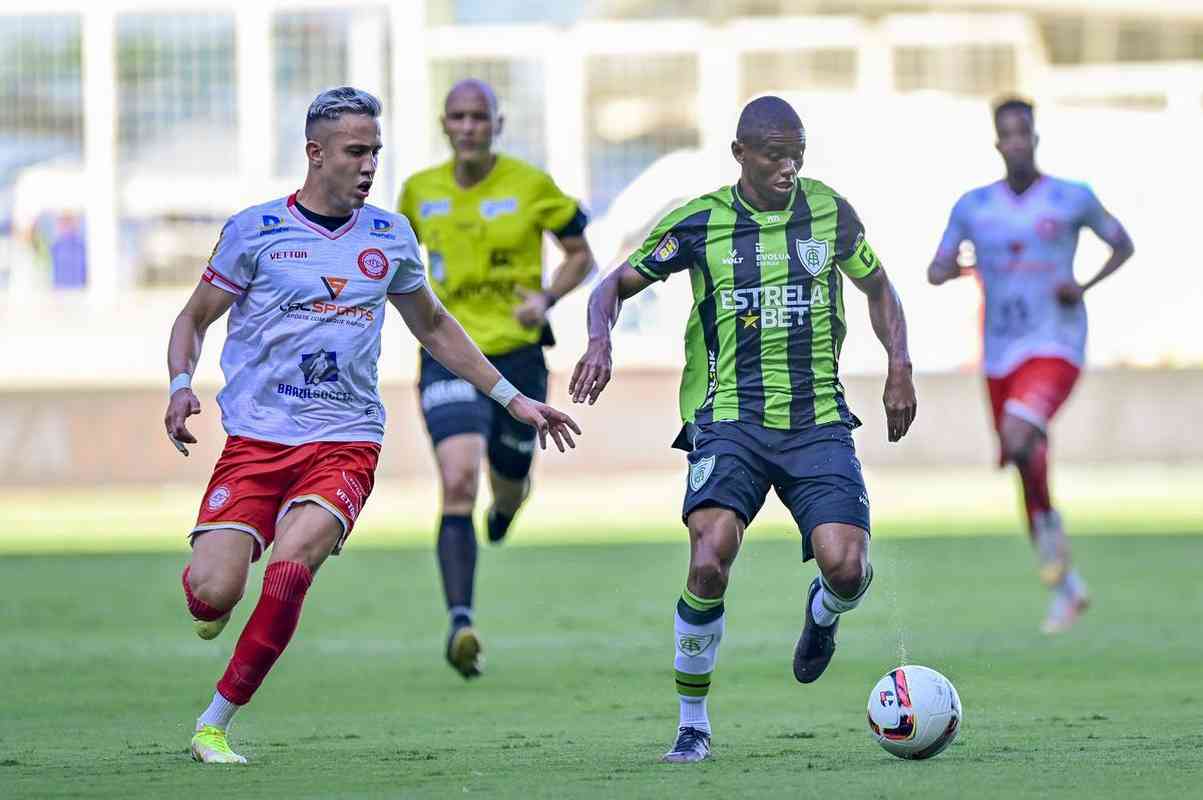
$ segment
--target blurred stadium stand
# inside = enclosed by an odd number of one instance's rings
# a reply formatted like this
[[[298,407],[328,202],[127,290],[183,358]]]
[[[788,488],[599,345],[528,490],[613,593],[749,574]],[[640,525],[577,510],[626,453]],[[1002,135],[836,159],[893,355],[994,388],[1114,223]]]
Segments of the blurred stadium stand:
[[[810,126],[806,173],[832,183],[854,202],[906,301],[917,368],[928,371],[970,368],[977,360],[977,299],[971,282],[936,292],[922,278],[952,204],[962,191],[1001,175],[988,112],[990,99],[1014,91],[1036,98],[1043,167],[1055,174],[1089,181],[1132,232],[1138,248],[1134,262],[1090,297],[1092,366],[1175,367],[1203,364],[1195,310],[1203,301],[1197,258],[1181,236],[1195,226],[1195,187],[1203,183],[1203,6],[1193,0],[811,0],[564,0],[418,0],[388,4],[266,0],[255,3],[112,2],[45,0],[36,9],[0,4],[0,295],[5,387],[160,385],[167,327],[199,273],[225,216],[243,206],[295,190],[303,174],[303,112],[317,90],[344,82],[363,86],[385,99],[385,154],[373,200],[389,207],[404,176],[448,155],[436,121],[442,94],[458,78],[473,74],[495,83],[508,119],[500,147],[547,168],[565,189],[585,199],[595,216],[590,237],[603,269],[618,262],[672,203],[735,179],[728,148],[740,104],[759,93],[789,96]],[[689,282],[671,281],[641,296],[625,314],[617,350],[621,366],[667,369],[678,363]],[[883,363],[860,303],[851,303],[845,373],[875,372]],[[582,345],[584,291],[556,308],[561,345],[549,354],[554,369],[568,369]],[[398,325],[389,325],[380,376],[391,384],[412,377],[415,349]],[[222,331],[210,335],[199,380],[215,382]],[[1086,235],[1079,258],[1084,273],[1101,265],[1104,249]],[[79,247],[54,247],[71,235],[86,243],[86,279]]]

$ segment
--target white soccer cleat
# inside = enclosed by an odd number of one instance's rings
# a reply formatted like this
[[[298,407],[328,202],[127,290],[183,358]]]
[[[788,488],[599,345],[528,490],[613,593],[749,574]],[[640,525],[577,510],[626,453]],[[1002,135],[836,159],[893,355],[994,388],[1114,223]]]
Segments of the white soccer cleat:
[[[1041,631],[1048,635],[1054,635],[1062,633],[1070,629],[1079,618],[1089,608],[1090,600],[1085,594],[1072,594],[1061,591],[1057,591],[1054,595],[1049,608],[1048,614],[1041,627]]]

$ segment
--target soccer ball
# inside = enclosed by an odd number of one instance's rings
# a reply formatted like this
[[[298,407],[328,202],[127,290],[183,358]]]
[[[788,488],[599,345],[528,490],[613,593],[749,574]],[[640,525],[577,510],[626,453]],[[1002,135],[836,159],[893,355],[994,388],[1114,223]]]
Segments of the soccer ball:
[[[876,683],[868,699],[868,722],[873,738],[888,752],[903,759],[924,759],[932,757],[944,750],[957,736],[963,715],[959,695],[950,681],[937,671],[923,666],[907,665],[892,670]]]

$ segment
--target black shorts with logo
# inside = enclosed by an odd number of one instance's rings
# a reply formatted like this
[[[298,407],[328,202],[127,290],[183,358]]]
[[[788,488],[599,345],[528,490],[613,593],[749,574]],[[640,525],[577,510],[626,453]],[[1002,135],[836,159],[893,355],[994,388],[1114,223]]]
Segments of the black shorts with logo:
[[[826,523],[846,523],[870,531],[869,499],[849,427],[843,423],[832,423],[801,431],[777,430],[739,421],[720,421],[693,427],[683,519],[698,508],[717,506],[731,509],[749,525],[762,507],[770,486],[791,512],[803,537],[803,561],[813,558],[810,535],[816,526]]]
[[[518,422],[500,405],[446,368],[426,351],[422,349],[419,381],[420,401],[426,426],[433,445],[437,446],[442,440],[457,434],[476,433],[486,437],[488,457],[491,467],[507,479],[520,480],[527,476],[531,468],[537,434],[535,428]],[[502,355],[489,357],[489,361],[524,395],[544,403],[547,396],[548,372],[541,345],[531,345]]]

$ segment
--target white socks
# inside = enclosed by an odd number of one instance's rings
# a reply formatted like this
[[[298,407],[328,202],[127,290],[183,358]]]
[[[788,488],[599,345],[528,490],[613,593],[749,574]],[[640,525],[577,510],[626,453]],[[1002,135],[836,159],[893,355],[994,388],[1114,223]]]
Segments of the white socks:
[[[211,725],[227,729],[235,713],[240,707],[226,699],[219,692],[215,692],[212,702],[198,720],[198,725]]]
[[[827,592],[826,587],[821,587],[819,591],[814,596],[811,607],[811,613],[814,620],[818,625],[825,627],[833,625],[837,620],[839,615],[835,612],[828,609],[827,605],[823,602],[824,596]]]
[[[680,708],[679,727],[693,727],[708,733],[712,733],[708,716],[707,701],[706,697],[697,698],[693,697],[679,696],[680,702]]]
[[[811,613],[817,625],[826,627],[835,623],[839,615],[857,607],[866,593],[873,579],[873,571],[871,563],[867,565],[860,587],[853,598],[844,598],[835,593],[820,573],[820,589],[815,594],[811,607]]]

